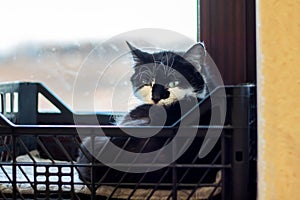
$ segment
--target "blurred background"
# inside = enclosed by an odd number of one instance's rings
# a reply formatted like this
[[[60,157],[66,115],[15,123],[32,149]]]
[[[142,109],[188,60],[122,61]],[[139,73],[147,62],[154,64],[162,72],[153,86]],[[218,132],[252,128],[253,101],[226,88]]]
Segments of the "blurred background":
[[[158,47],[159,49],[186,50],[197,37],[197,2],[180,0],[157,0],[99,1],[95,0],[77,1],[62,1],[56,0],[46,1],[30,0],[22,1],[13,0],[9,1],[0,1],[0,82],[21,81],[29,81],[42,82],[66,103],[70,107],[76,111],[126,111],[130,108],[129,103],[133,101],[131,87],[129,80],[132,62],[124,41],[130,39],[134,45],[144,47]],[[86,99],[91,97],[92,92],[95,99],[92,105],[86,105]],[[166,34],[159,33],[155,30],[164,29]],[[132,34],[132,30],[145,29]],[[174,31],[172,38],[167,30]],[[78,94],[74,95],[74,87]]]

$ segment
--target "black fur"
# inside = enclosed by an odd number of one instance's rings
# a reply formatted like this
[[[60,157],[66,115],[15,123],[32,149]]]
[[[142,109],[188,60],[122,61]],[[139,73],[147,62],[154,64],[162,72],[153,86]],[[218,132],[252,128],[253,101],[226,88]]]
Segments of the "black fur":
[[[141,105],[130,111],[129,116],[129,118],[125,120],[137,120],[145,118],[149,118],[149,125],[170,126],[174,125],[179,126],[181,117],[188,111],[190,111],[195,105],[195,102],[198,102],[197,99],[193,99],[192,97],[187,97],[179,101],[177,101],[169,105],[162,105],[163,109],[166,113],[167,117],[163,125],[162,123],[153,121],[157,118],[162,115],[162,110],[160,109],[155,109],[155,107],[160,107],[157,105],[149,104],[145,104]],[[195,125],[199,123],[199,121],[189,121],[189,125],[193,124]],[[152,112],[150,117],[149,112],[149,111],[152,107]],[[194,117],[197,119],[197,116]],[[193,114],[192,112],[191,115]]]
[[[206,87],[204,77],[200,74],[199,70],[202,64],[204,46],[201,44],[196,44],[185,53],[181,52],[164,51],[153,53],[144,52],[128,43],[134,62],[134,73],[131,78],[132,87],[135,92],[137,92],[145,86],[152,86],[152,99],[154,104],[158,104],[160,100],[168,99],[171,94],[167,85],[170,82],[178,81],[177,87],[181,89],[189,89],[193,90],[194,95],[188,94],[181,99],[175,100],[171,104],[161,105],[167,113],[167,118],[165,124],[159,124],[162,125],[172,125],[176,122],[201,99],[197,99],[199,93],[206,94]],[[121,123],[121,125],[126,123],[131,120],[147,119],[145,123],[139,125],[155,124],[150,122],[149,109],[154,105],[150,104],[144,104],[133,109],[124,119]],[[156,116],[161,116],[158,112]],[[185,109],[181,109],[183,105]],[[197,121],[193,123],[199,123]]]
[[[196,93],[201,92],[205,87],[205,82],[202,76],[199,72],[195,67],[195,66],[185,59],[183,57],[182,53],[177,53],[169,51],[159,52],[151,54],[142,51],[138,49],[134,49],[132,52],[135,63],[134,67],[135,71],[131,79],[132,84],[135,90],[140,88],[146,84],[142,81],[147,81],[147,78],[156,78],[160,83],[164,83],[164,81],[167,77],[163,76],[163,74],[158,68],[165,66],[169,67],[173,69],[185,78],[185,81],[181,81],[179,87],[182,88],[186,88],[191,85]],[[145,70],[156,71],[155,77],[147,77],[147,73],[143,76]],[[173,78],[179,78],[178,76]]]

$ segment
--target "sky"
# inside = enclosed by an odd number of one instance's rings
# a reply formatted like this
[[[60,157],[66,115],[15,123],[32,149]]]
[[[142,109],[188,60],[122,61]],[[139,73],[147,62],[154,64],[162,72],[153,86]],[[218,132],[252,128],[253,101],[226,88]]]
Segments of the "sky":
[[[142,28],[162,28],[178,32],[191,38],[196,40],[197,15],[196,7],[196,0],[105,0],[90,0],[78,1],[56,0],[0,0],[0,51],[6,50],[15,46],[23,42],[32,41],[69,41],[89,39],[108,39],[108,38],[124,32]]]

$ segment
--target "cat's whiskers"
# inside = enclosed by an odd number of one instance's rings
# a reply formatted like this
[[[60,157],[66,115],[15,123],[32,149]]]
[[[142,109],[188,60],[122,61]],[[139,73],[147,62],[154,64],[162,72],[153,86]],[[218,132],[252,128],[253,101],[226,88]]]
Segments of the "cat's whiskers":
[[[140,70],[139,69],[138,77],[139,75],[139,80],[141,80],[145,77],[149,79],[150,79],[154,76],[154,72],[147,67],[146,66],[142,66]]]

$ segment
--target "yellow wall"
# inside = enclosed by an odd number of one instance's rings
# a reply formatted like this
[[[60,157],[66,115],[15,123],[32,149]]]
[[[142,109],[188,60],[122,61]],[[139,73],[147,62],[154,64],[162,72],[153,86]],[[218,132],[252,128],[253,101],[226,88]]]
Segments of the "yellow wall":
[[[300,199],[300,0],[257,0],[258,11],[257,22],[258,30],[257,34],[258,38],[258,87],[259,137],[259,195],[259,199],[294,200]]]

